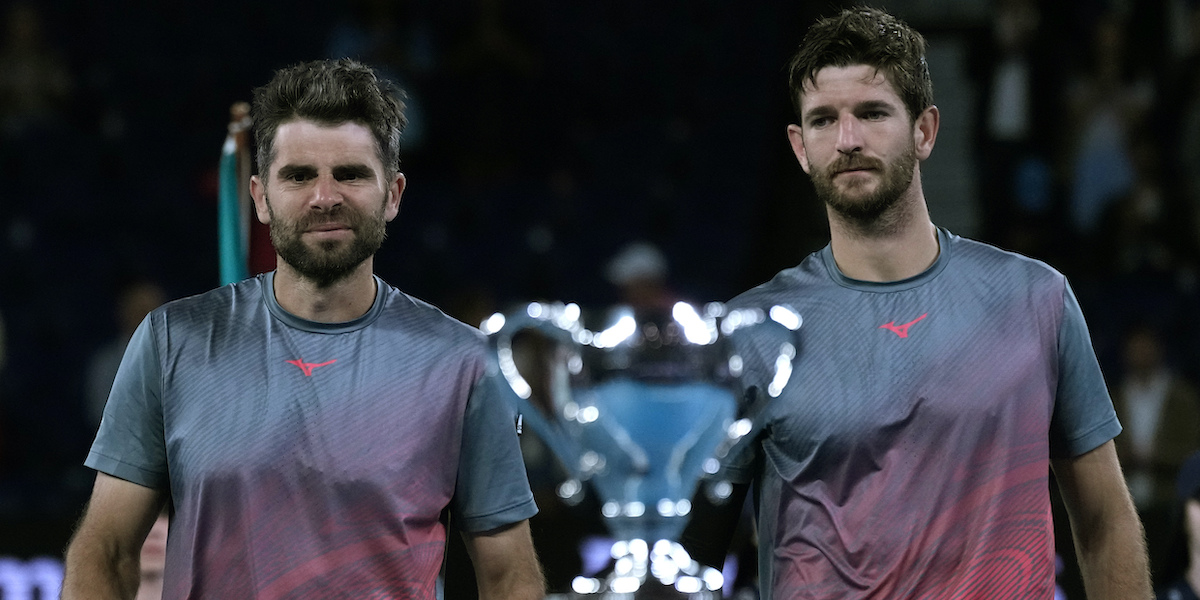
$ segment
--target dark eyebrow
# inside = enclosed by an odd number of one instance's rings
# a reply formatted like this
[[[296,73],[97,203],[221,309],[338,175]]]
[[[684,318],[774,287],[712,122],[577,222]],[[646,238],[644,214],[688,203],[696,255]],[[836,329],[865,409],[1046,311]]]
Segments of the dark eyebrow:
[[[279,168],[277,172],[277,178],[285,180],[293,178],[298,175],[310,178],[316,175],[317,171],[314,167],[302,165],[286,165]]]
[[[890,102],[883,100],[869,100],[858,103],[854,107],[854,111],[858,113],[866,111],[871,111],[882,110],[892,112],[900,110],[897,106]],[[836,112],[831,106],[825,105],[813,107],[804,113],[804,120],[807,121],[817,117],[825,116]]]
[[[872,100],[870,101],[866,101],[861,103],[856,106],[856,110],[859,111],[879,110],[896,111],[898,108],[889,102],[880,100]]]
[[[348,177],[361,178],[370,178],[374,176],[374,171],[369,166],[361,164],[352,164],[350,165],[340,165],[333,168],[332,173],[335,179],[343,179]]]
[[[818,116],[824,116],[835,112],[830,106],[826,105],[812,107],[804,112],[804,120],[807,121]]]

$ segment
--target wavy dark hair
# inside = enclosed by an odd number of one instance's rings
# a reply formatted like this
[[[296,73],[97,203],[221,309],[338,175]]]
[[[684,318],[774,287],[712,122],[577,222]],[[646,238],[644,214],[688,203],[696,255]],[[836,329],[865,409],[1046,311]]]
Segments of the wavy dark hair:
[[[788,66],[791,100],[798,119],[801,119],[801,99],[805,84],[814,85],[817,72],[826,67],[844,67],[856,65],[868,65],[883,73],[893,85],[913,120],[933,102],[932,81],[925,58],[926,44],[924,37],[901,20],[881,10],[865,6],[844,9],[838,16],[822,18],[811,26]]]
[[[279,125],[297,119],[305,119],[328,125],[355,122],[369,128],[376,142],[376,150],[390,180],[398,170],[400,159],[400,137],[406,122],[404,114],[404,92],[387,80],[379,78],[371,67],[350,59],[312,61],[291,66],[277,71],[269,83],[254,90],[251,115],[257,151],[256,160],[260,177],[268,177],[267,170],[275,157],[274,140]]]

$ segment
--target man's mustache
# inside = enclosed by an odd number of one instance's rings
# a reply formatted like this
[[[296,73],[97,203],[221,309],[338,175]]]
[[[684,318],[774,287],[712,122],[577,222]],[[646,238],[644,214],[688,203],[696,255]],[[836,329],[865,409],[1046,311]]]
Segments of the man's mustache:
[[[881,160],[860,156],[847,156],[843,155],[834,162],[830,167],[830,172],[835,174],[847,171],[867,169],[882,170],[883,164]]]

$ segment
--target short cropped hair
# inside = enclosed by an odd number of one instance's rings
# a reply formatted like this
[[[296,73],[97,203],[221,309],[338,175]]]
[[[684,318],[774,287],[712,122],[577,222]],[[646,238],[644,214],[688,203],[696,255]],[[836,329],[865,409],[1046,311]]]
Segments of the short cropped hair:
[[[811,26],[788,66],[791,98],[798,119],[802,119],[801,102],[805,84],[815,85],[818,71],[826,67],[845,67],[857,65],[868,65],[883,73],[896,90],[913,120],[933,103],[932,81],[925,58],[926,42],[923,36],[899,19],[879,9],[862,6],[843,10],[838,16],[821,19]]]
[[[267,85],[254,89],[251,116],[257,149],[256,160],[259,172],[264,178],[275,157],[274,140],[279,126],[296,119],[304,119],[327,125],[338,125],[349,121],[368,127],[375,139],[377,152],[389,179],[399,170],[400,136],[407,121],[404,115],[404,92],[387,80],[379,78],[371,67],[350,59],[310,61],[279,70]]]

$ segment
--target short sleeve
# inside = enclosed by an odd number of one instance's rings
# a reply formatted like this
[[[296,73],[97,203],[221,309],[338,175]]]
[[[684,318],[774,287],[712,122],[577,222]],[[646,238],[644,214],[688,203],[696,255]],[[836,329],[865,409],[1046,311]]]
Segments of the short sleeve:
[[[1063,315],[1058,334],[1059,377],[1050,435],[1050,453],[1053,458],[1062,458],[1079,456],[1114,438],[1122,429],[1117,418],[1107,387],[1100,369],[1083,315],[1075,295],[1067,283],[1063,295]]]
[[[455,495],[452,504],[452,513],[462,530],[469,532],[488,531],[527,519],[538,513],[530,487],[516,432],[516,411],[498,394],[496,377],[482,377],[474,386],[468,400],[464,420],[463,439]]]
[[[141,323],[132,336],[116,374],[95,440],[85,461],[85,465],[96,470],[143,486],[160,489],[168,486],[168,475],[161,394],[162,372],[151,313]]]
[[[760,326],[736,331],[731,337],[733,352],[740,362],[742,371],[739,380],[739,418],[749,418],[753,424],[750,433],[731,448],[726,456],[722,458],[723,474],[735,483],[749,483],[759,474],[763,452],[762,440],[772,409],[771,403],[782,390],[773,390],[781,381],[778,363],[784,346],[794,349],[800,344],[794,333],[780,327]],[[783,386],[789,382],[784,379]]]

